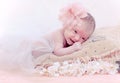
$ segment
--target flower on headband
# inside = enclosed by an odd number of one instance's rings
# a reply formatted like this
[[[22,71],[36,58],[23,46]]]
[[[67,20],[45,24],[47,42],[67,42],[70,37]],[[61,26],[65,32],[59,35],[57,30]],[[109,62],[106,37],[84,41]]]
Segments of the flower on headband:
[[[71,4],[61,10],[59,19],[64,23],[62,24],[72,24],[70,23],[74,24],[79,23],[81,22],[81,18],[83,18],[87,17],[87,13],[86,9],[81,6],[81,5],[77,3],[72,3],[74,4]]]

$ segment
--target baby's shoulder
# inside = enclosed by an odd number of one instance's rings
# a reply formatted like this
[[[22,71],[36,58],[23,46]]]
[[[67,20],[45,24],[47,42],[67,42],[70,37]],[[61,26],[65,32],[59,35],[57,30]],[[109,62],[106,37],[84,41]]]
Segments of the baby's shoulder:
[[[64,39],[63,41],[64,38],[62,33],[60,29],[57,30],[45,35],[44,38],[50,41],[54,41],[54,43],[63,43]]]
[[[56,41],[56,39],[59,40],[63,40],[64,36],[63,38],[63,32],[62,34],[61,30],[56,30],[58,31],[53,32],[53,34],[52,34],[55,39]]]

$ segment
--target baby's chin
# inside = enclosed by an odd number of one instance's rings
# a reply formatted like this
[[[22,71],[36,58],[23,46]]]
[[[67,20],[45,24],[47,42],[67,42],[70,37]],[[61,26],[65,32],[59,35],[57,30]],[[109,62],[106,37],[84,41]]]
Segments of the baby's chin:
[[[74,44],[72,41],[67,41],[67,44],[70,46]]]
[[[73,43],[71,44],[68,43],[69,46],[73,45]]]

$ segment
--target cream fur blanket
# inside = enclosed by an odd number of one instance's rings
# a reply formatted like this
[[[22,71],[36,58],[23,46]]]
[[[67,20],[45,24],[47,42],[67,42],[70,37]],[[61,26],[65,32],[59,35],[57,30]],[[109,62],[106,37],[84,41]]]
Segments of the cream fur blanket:
[[[48,54],[41,56],[35,60],[35,65],[40,64],[49,64],[54,62],[58,62],[72,59],[75,59],[79,57],[80,59],[84,59],[86,61],[97,58],[104,58],[110,56],[108,55],[112,55],[119,54],[120,52],[120,26],[113,26],[115,27],[110,27],[100,28],[96,29],[94,33],[89,39],[90,40],[86,41],[83,45],[83,48],[81,50],[71,54],[70,55],[66,55],[61,57],[56,56],[52,54]]]
[[[97,74],[95,73],[104,74],[114,74],[118,72],[117,70],[119,67],[119,65],[114,62],[120,60],[120,26],[115,26],[113,27],[108,27],[96,29],[94,33],[89,39],[89,40],[84,43],[82,49],[69,55],[67,55],[60,57],[56,56],[53,54],[47,54],[39,57],[35,60],[34,61],[35,65],[35,69],[37,69],[39,73],[43,76],[43,75],[48,76],[79,76],[87,74]]]
[[[96,29],[93,35],[83,44],[83,48],[80,50],[71,54],[59,57],[51,53],[52,54],[48,54],[41,56],[40,56],[36,59],[34,59],[34,65],[35,69],[34,69],[36,73],[43,76],[43,75],[48,76],[79,76],[87,74],[94,74],[98,73],[107,74],[113,74],[117,73],[117,69],[119,68],[119,65],[118,65],[114,62],[118,60],[120,61],[120,26],[116,26],[112,27],[108,27]],[[4,67],[4,64],[3,65]],[[19,69],[18,70],[19,72]]]

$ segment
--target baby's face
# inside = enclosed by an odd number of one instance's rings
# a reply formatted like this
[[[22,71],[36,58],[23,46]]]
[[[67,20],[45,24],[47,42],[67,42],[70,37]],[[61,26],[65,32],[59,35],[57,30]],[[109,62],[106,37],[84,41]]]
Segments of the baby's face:
[[[78,42],[82,43],[86,41],[89,37],[90,36],[89,32],[86,31],[84,26],[78,27],[79,26],[76,26],[72,27],[67,27],[64,31],[64,36],[66,41],[68,45],[72,45],[76,42]]]

